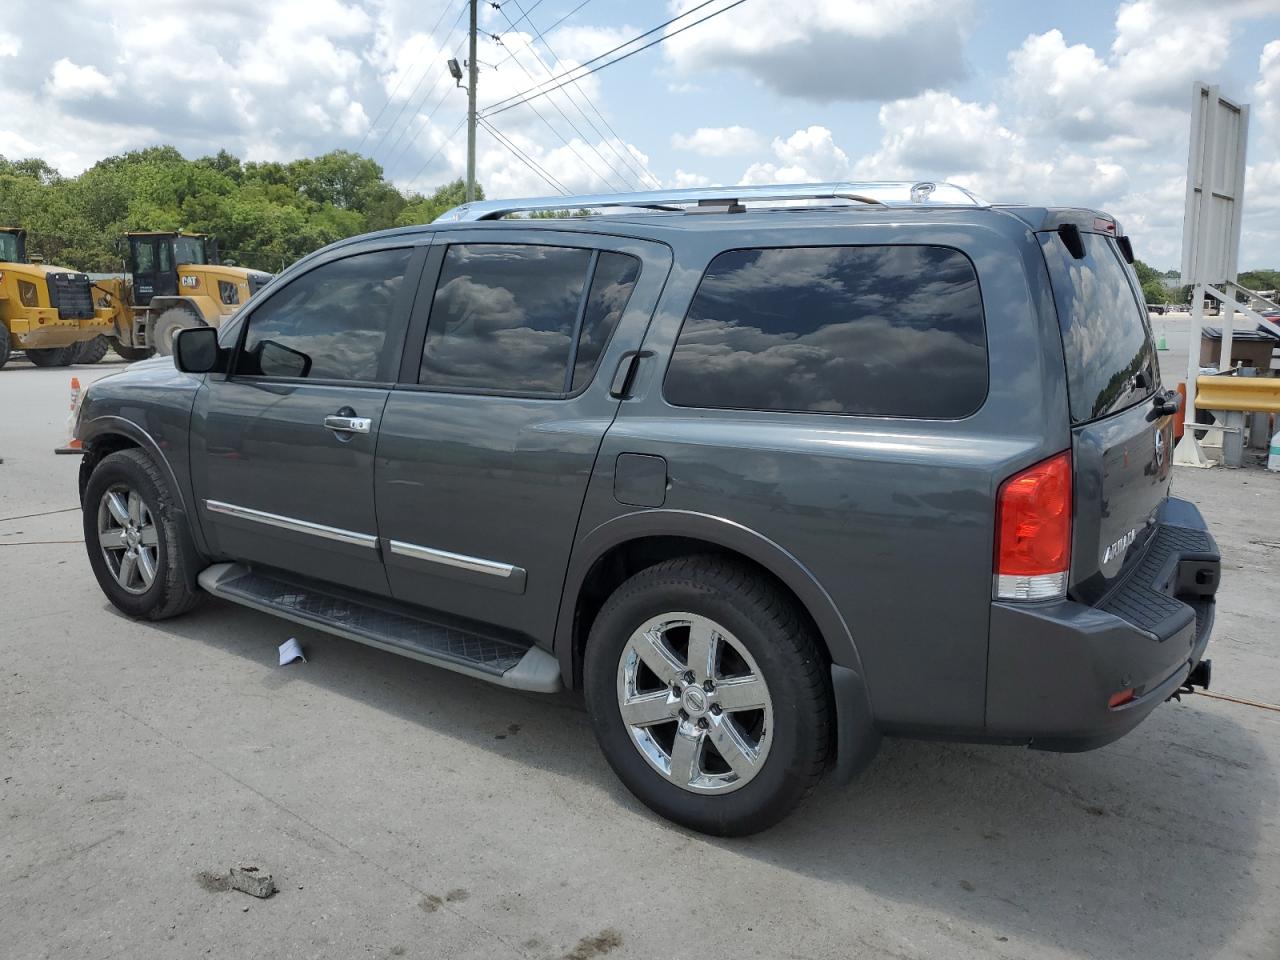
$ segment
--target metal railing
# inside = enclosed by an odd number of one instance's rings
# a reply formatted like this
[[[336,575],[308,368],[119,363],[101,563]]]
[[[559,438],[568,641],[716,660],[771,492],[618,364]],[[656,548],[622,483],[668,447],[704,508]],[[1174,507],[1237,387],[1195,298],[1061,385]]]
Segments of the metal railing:
[[[930,181],[885,181],[881,182],[837,182],[689,188],[623,193],[477,201],[452,208],[435,219],[436,223],[467,222],[498,219],[515,214],[561,211],[628,209],[673,212],[743,212],[746,203],[772,202],[845,201],[889,208],[927,207],[983,207],[988,205],[965,189],[950,183]]]

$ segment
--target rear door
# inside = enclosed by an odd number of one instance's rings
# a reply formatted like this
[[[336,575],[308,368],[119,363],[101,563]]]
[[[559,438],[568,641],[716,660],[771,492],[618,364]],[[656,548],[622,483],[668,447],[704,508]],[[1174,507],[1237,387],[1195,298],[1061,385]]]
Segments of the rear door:
[[[1072,594],[1087,602],[1096,601],[1136,559],[1152,533],[1157,510],[1168,495],[1172,453],[1172,416],[1153,418],[1153,400],[1160,388],[1159,366],[1145,308],[1132,269],[1124,262],[1114,236],[1081,230],[1084,258],[1075,259],[1059,232],[1039,234],[1054,293],[1066,365],[1073,438],[1075,501],[1071,585]]]
[[[566,567],[585,491],[602,439],[620,404],[610,387],[640,343],[670,266],[670,252],[662,245],[627,239],[547,231],[490,229],[439,234],[424,273],[401,377],[383,415],[375,479],[379,525],[393,595],[405,601],[515,629],[540,640],[552,636]]]
[[[373,461],[384,408],[398,369],[414,293],[428,247],[424,246],[382,245],[329,258],[281,286],[250,309],[246,322],[236,325],[237,345],[231,374],[209,377],[197,395],[193,412],[192,475],[202,527],[214,553],[385,596],[389,590],[378,545],[373,486]]]

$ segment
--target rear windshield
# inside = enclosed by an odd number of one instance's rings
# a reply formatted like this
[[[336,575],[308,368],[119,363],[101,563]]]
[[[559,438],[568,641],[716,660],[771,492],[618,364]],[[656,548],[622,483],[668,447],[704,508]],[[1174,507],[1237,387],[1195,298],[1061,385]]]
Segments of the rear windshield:
[[[1155,350],[1143,305],[1113,239],[1099,234],[1081,233],[1086,257],[1074,259],[1057,232],[1039,235],[1055,297],[1066,362],[1070,408],[1073,422],[1086,422],[1132,405],[1155,392],[1158,374]]]

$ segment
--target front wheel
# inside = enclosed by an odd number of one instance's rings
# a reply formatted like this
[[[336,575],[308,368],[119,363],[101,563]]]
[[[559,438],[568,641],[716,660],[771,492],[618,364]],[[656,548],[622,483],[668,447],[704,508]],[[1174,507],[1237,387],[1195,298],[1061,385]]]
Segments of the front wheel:
[[[605,604],[592,626],[584,660],[585,695],[597,738],[612,769],[641,801],[670,820],[703,832],[725,836],[757,833],[782,819],[815,789],[827,761],[832,721],[828,671],[817,641],[792,601],[752,568],[724,557],[700,556],[671,560],[643,570],[621,585]]]
[[[110,346],[106,335],[97,335],[91,339],[77,344],[77,351],[73,362],[77,364],[94,364],[100,361],[106,354]]]
[[[122,344],[118,339],[111,340],[111,348],[123,359],[130,362],[134,362],[146,359],[154,355],[154,350],[150,347],[134,347]]]
[[[162,475],[150,458],[138,449],[126,449],[106,456],[94,469],[86,485],[82,503],[83,527],[90,564],[103,592],[114,606],[131,617],[161,620],[184,613],[202,597],[194,582],[195,555],[184,520],[178,512]]]
[[[172,356],[174,348],[174,341],[178,333],[182,330],[205,325],[203,320],[190,310],[182,307],[172,307],[159,314],[150,330],[150,341],[153,345],[157,354],[163,356]]]

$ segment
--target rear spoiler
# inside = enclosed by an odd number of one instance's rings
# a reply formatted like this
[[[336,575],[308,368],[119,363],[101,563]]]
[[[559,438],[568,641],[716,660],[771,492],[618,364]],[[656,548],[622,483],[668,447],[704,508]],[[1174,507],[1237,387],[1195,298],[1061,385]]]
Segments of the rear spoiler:
[[[1115,238],[1121,253],[1127,263],[1132,264],[1134,260],[1132,243],[1115,218],[1105,213],[1087,208],[1014,208],[1009,210],[1038,232],[1057,232],[1074,259],[1084,259],[1085,253],[1081,233],[1094,233]]]

